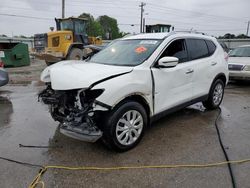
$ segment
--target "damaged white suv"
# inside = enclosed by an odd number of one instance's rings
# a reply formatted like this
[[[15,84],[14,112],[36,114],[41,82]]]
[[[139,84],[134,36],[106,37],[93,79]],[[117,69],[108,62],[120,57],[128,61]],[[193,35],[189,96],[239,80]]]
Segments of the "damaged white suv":
[[[222,101],[224,92],[224,88],[228,80],[228,66],[224,56],[223,50],[215,38],[200,34],[184,33],[173,33],[168,33],[140,34],[117,40],[112,43],[91,58],[85,61],[63,61],[46,68],[41,75],[41,80],[47,84],[47,88],[38,95],[45,104],[49,104],[51,114],[54,119],[60,122],[60,132],[70,137],[91,142],[95,142],[101,137],[105,144],[118,151],[126,151],[136,146],[140,141],[147,126],[153,121],[169,113],[185,107],[197,102],[202,102],[207,109],[214,109],[218,107]]]

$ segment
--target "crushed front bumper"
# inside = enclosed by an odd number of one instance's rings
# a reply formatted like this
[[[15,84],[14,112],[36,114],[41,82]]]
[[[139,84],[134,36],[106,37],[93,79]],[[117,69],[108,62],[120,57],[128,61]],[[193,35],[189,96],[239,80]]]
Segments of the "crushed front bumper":
[[[68,123],[64,123],[60,125],[60,132],[65,135],[69,137],[83,141],[90,142],[95,142],[100,138],[102,137],[102,131],[100,130],[96,127],[91,127],[86,123],[81,124],[83,125],[77,126],[72,126],[72,125]]]

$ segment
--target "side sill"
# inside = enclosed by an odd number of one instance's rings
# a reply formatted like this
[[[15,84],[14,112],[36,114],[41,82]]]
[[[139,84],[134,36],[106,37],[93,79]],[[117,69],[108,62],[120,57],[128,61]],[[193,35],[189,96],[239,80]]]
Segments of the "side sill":
[[[191,105],[196,103],[199,102],[204,101],[208,99],[208,95],[204,95],[204,96],[199,97],[190,101],[184,103],[174,107],[166,110],[154,115],[150,118],[150,124],[151,124],[156,121],[166,116],[167,115],[177,111]]]

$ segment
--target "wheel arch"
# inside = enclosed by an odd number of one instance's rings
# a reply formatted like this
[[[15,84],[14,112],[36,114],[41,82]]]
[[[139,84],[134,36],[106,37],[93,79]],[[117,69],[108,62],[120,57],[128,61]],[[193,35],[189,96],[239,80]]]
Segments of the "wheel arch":
[[[226,75],[223,73],[219,73],[214,79],[212,83],[213,84],[217,79],[221,79],[226,86],[227,80]]]
[[[216,75],[211,84],[209,89],[209,93],[210,93],[213,85],[215,81],[219,79],[223,81],[224,85],[226,85],[227,81],[226,75],[224,73],[220,73]]]
[[[147,114],[148,121],[149,123],[150,117],[152,113],[150,109],[150,106],[147,100],[141,95],[137,93],[133,93],[135,94],[132,94],[128,96],[127,96],[117,103],[114,107],[115,109],[115,107],[120,105],[124,103],[125,101],[129,101],[128,100],[137,102],[143,106]]]

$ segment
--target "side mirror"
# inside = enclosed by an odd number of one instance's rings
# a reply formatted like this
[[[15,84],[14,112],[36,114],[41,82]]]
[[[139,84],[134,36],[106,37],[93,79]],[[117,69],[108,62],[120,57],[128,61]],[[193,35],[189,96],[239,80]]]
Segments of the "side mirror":
[[[167,57],[162,57],[158,62],[158,67],[167,68],[175,67],[178,63],[179,61],[179,59],[175,57],[165,56]]]

